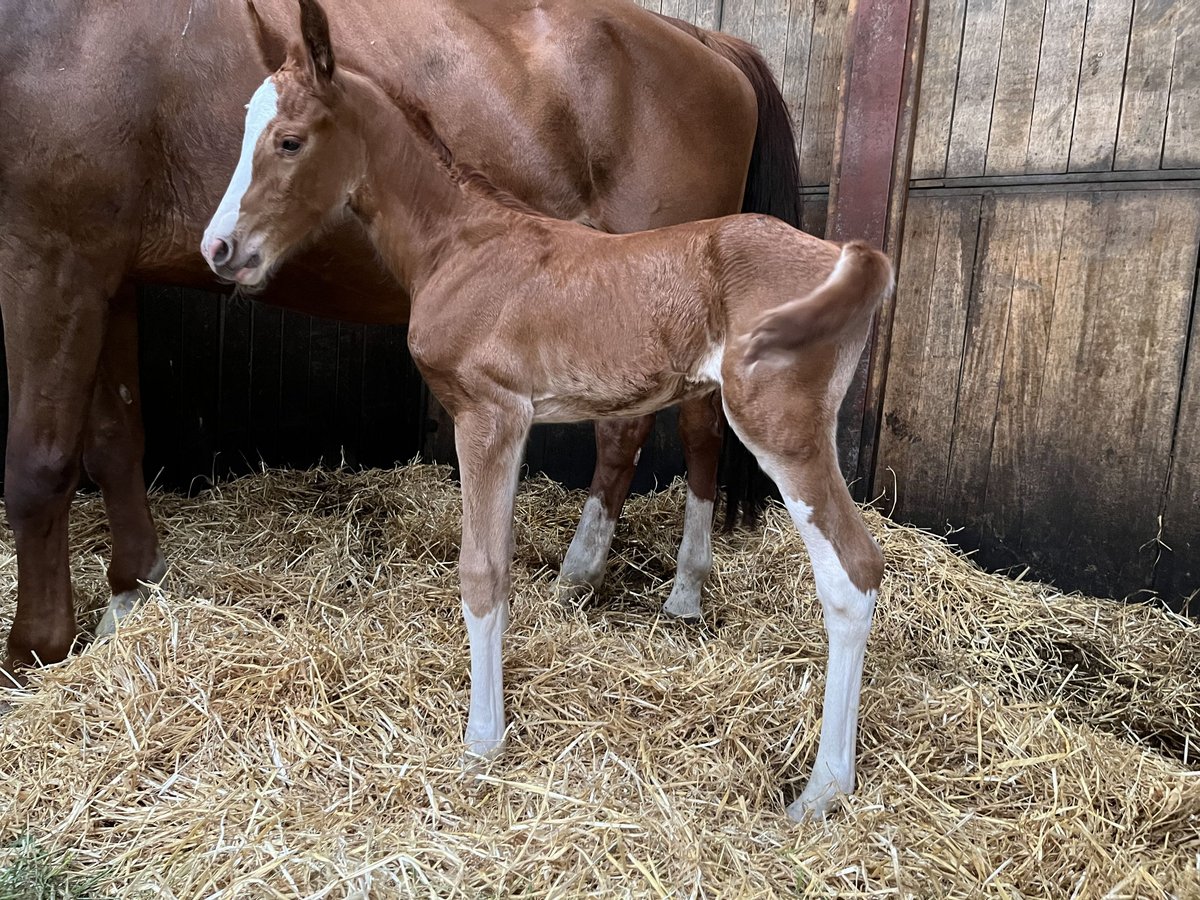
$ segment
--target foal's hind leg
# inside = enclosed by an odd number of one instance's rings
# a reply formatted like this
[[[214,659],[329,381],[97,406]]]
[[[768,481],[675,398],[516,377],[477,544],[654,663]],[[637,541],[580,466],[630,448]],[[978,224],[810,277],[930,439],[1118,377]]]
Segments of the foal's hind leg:
[[[467,755],[492,759],[501,752],[506,722],[503,703],[502,639],[509,615],[514,505],[523,447],[533,418],[529,403],[515,402],[477,407],[455,413],[455,436],[463,496],[463,518],[460,573],[463,612],[469,637],[471,662],[470,708],[465,737]]]
[[[112,557],[108,573],[112,597],[96,631],[97,636],[111,633],[119,620],[129,613],[144,596],[139,582],[159,582],[167,572],[148,504],[142,465],[144,441],[139,389],[136,292],[131,285],[124,285],[113,300],[90,411],[83,460],[88,473],[102,491],[112,536]]]
[[[663,608],[666,614],[687,620],[697,620],[701,614],[702,589],[713,565],[711,541],[718,462],[723,434],[719,395],[715,393],[680,403],[679,431],[686,459],[688,488],[682,538],[678,554],[675,584]]]
[[[792,818],[823,817],[841,794],[849,794],[854,788],[858,710],[865,650],[883,567],[882,555],[851,498],[837,464],[832,415],[822,411],[837,404],[812,404],[812,409],[800,409],[787,396],[786,388],[761,390],[753,410],[737,411],[740,384],[730,392],[727,384],[726,407],[730,423],[780,489],[787,508],[804,541],[810,557],[829,642],[829,649],[820,740],[809,783],[787,811]]]
[[[654,414],[639,417],[595,421],[597,461],[593,478],[577,530],[564,558],[559,578],[559,594],[569,597],[581,591],[599,588],[603,581],[617,519],[628,495],[641,449],[654,425]]]

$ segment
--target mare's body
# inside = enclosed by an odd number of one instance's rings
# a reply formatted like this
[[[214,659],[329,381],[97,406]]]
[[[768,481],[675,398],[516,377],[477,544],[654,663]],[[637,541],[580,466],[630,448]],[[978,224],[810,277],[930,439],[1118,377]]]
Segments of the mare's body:
[[[505,730],[501,646],[508,618],[514,506],[522,449],[532,423],[644,414],[684,399],[710,397],[720,389],[728,420],[778,485],[808,548],[831,642],[821,740],[809,785],[789,810],[795,817],[824,813],[839,794],[853,788],[859,691],[866,643],[883,561],[840,476],[834,443],[836,416],[876,307],[893,283],[887,258],[861,244],[833,245],[765,216],[732,216],[626,235],[604,234],[528,210],[455,162],[416,101],[350,69],[337,68],[323,12],[315,0],[301,0],[304,57],[284,55],[284,41],[255,19],[265,62],[280,69],[254,93],[247,116],[243,156],[225,197],[206,231],[202,250],[214,272],[248,285],[263,285],[286,257],[331,218],[349,211],[362,222],[382,259],[412,297],[409,349],[431,388],[454,417],[463,491],[463,528],[460,564],[463,610],[471,645],[471,700],[465,738],[468,754],[490,758],[501,751]]]
[[[165,571],[143,481],[134,284],[141,282],[206,285],[212,278],[194,248],[238,156],[243,105],[265,74],[248,30],[242,0],[87,0],[63,5],[0,0],[0,306],[3,312],[10,396],[5,495],[18,556],[18,608],[8,640],[5,667],[62,659],[76,636],[66,538],[70,501],[83,463],[103,492],[112,529],[111,602],[104,628],[137,602],[139,580],[157,580]],[[780,147],[758,146],[765,165],[795,166],[785,115],[760,59],[739,42],[674,24],[621,0],[344,0],[334,35],[347,61],[405,87],[429,109],[436,128],[460,159],[486,171],[495,182],[544,212],[610,231],[634,230],[739,210],[762,104],[781,129]],[[303,311],[366,322],[406,322],[408,295],[376,260],[358,224],[347,218],[283,268],[262,299]],[[563,567],[568,580],[598,582],[647,421],[614,423],[598,435],[599,462],[588,515]],[[681,416],[697,510],[689,511],[695,548],[680,555],[700,562],[701,577],[677,585],[680,612],[697,611],[707,543],[719,429],[711,404],[691,404]],[[285,0],[263,0],[263,17],[281,23],[293,15]]]

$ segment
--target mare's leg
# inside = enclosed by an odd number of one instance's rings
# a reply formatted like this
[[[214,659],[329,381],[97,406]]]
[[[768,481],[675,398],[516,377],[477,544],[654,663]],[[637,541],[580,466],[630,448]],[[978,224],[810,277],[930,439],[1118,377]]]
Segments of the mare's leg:
[[[851,498],[837,464],[832,414],[823,414],[814,402],[809,410],[787,397],[786,387],[762,390],[753,409],[739,409],[737,391],[726,385],[726,406],[729,422],[778,486],[809,553],[829,643],[820,741],[809,783],[787,812],[792,818],[823,817],[841,794],[849,794],[854,788],[858,711],[865,650],[874,607],[883,571],[883,557]],[[836,410],[837,403],[820,405]],[[761,414],[774,409],[774,416]]]
[[[567,596],[582,590],[599,588],[603,581],[616,522],[628,494],[642,446],[651,432],[655,417],[649,415],[640,417],[602,420],[595,421],[597,461],[593,479],[577,530],[564,559],[559,578],[560,591]]]
[[[475,407],[455,414],[455,436],[463,495],[463,519],[460,564],[462,607],[470,644],[471,668],[470,708],[465,737],[467,755],[493,759],[502,749],[505,727],[502,666],[502,639],[509,613],[514,505],[522,453],[532,420],[532,408],[526,403],[515,402]]]
[[[113,596],[96,630],[97,636],[113,633],[118,621],[129,613],[144,596],[138,582],[159,582],[166,573],[166,565],[158,546],[158,540],[148,504],[142,466],[144,441],[139,388],[136,291],[126,283],[113,299],[91,403],[83,459],[86,470],[102,491],[112,535],[112,557],[107,576]]]
[[[69,569],[68,520],[70,503],[78,481],[85,420],[92,393],[108,312],[108,298],[117,286],[68,247],[51,251],[27,246],[15,237],[0,243],[0,306],[3,312],[10,402],[4,490],[7,516],[14,533],[18,567],[17,608],[7,642],[5,669],[12,673],[19,667],[62,660],[69,653],[77,631]],[[30,266],[30,260],[51,259],[45,266]]]
[[[715,393],[685,401],[680,406],[679,431],[686,459],[688,487],[682,540],[677,558],[677,571],[673,589],[662,609],[669,615],[691,621],[701,616],[701,593],[712,567],[713,561],[711,539],[718,464],[723,434],[723,423],[719,395]]]

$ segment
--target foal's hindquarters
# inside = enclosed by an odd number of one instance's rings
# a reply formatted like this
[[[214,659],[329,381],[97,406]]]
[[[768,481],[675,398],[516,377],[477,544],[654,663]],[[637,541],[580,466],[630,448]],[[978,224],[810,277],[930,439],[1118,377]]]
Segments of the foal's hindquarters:
[[[502,243],[503,253],[461,266],[439,287],[437,277],[414,307],[410,339],[413,355],[434,392],[453,414],[463,493],[463,527],[460,565],[463,607],[471,648],[471,700],[465,739],[468,755],[491,758],[501,750],[504,734],[501,643],[508,616],[514,504],[523,444],[534,421],[565,421],[642,413],[720,389],[728,421],[776,483],[809,552],[831,646],[821,736],[811,781],[789,812],[794,818],[824,814],[838,794],[852,791],[859,691],[866,642],[883,560],[840,476],[835,449],[836,414],[863,345],[873,310],[892,283],[887,259],[859,244],[841,249],[763,217],[740,216],[635,235],[592,235],[568,225],[540,223]]]

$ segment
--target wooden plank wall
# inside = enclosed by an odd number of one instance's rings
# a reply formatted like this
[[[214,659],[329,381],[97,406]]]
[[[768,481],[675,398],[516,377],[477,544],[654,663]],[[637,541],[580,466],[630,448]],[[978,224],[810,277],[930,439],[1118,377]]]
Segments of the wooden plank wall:
[[[926,48],[875,481],[898,518],[936,529],[960,528],[956,538],[989,566],[1026,566],[1064,586],[1120,596],[1151,589],[1178,603],[1200,588],[1200,347],[1195,337],[1197,260],[1200,250],[1200,70],[1190,49],[1200,34],[1200,20],[1186,3],[1156,0],[930,0]]]
[[[419,452],[423,386],[406,350],[405,328],[355,325],[312,317],[205,291],[154,287],[140,291],[141,382],[147,435],[146,472],[162,486],[178,490],[197,489],[213,480],[256,470],[260,466],[309,466],[317,463],[386,466],[411,458]]]

